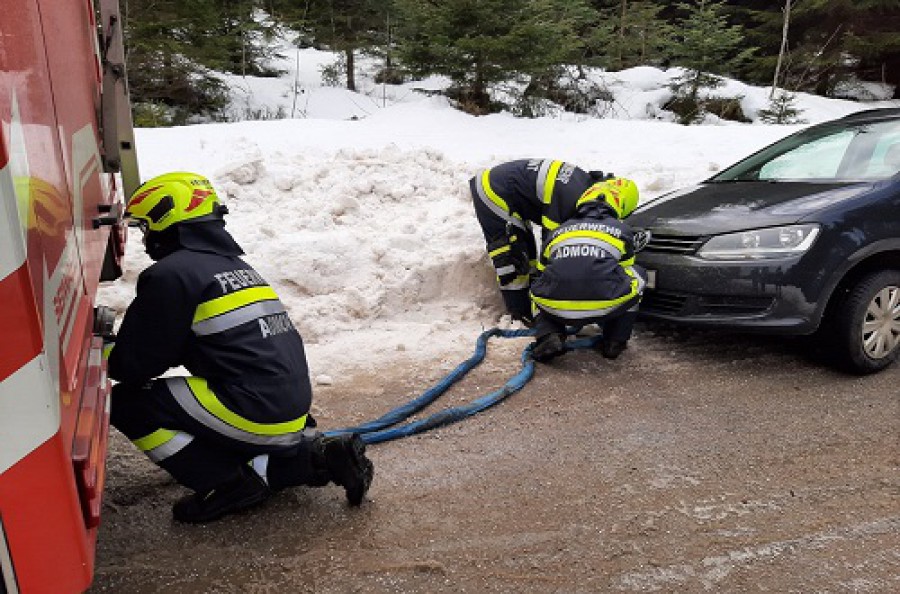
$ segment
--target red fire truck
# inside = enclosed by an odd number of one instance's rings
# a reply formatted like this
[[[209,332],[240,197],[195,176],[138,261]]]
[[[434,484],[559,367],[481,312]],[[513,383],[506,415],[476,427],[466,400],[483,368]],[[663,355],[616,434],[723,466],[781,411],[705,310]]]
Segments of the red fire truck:
[[[0,594],[81,592],[89,587],[93,575],[95,543],[100,516],[108,429],[108,382],[101,353],[103,333],[110,332],[114,314],[95,301],[99,282],[118,277],[125,240],[121,198],[138,184],[117,0],[3,0],[0,9]]]

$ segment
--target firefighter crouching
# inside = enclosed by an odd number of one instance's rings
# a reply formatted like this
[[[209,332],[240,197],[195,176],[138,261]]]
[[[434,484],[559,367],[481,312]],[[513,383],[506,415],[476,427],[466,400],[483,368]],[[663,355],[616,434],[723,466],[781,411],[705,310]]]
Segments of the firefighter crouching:
[[[634,264],[635,254],[633,232],[622,220],[636,208],[639,198],[637,187],[632,180],[613,178],[595,184],[578,199],[574,215],[550,233],[545,239],[537,266],[538,275],[531,284],[531,298],[538,311],[534,326],[538,334],[531,354],[536,361],[547,361],[565,352],[566,326],[580,328],[593,322],[601,325],[603,339],[599,347],[604,357],[614,359],[626,348],[637,314],[637,310],[646,281],[646,272]]]
[[[575,214],[577,200],[596,182],[605,178],[603,172],[597,171],[588,172],[572,164],[558,160],[544,159],[526,159],[502,163],[484,171],[469,181],[475,212],[487,245],[487,249],[497,274],[499,287],[507,310],[514,318],[530,326],[534,321],[529,295],[530,281],[536,270],[538,253],[532,226],[537,225],[542,228],[542,239]]]
[[[224,228],[223,214],[227,212],[208,179],[192,173],[170,173],[151,179],[137,189],[126,206],[126,216],[142,228],[146,252],[155,262],[138,276],[136,297],[128,308],[108,358],[108,375],[119,383],[112,389],[110,422],[178,482],[195,492],[173,504],[174,519],[194,523],[213,521],[225,515],[261,504],[276,490],[300,485],[323,486],[332,482],[344,487],[349,504],[359,506],[373,479],[373,464],[365,457],[365,445],[358,435],[325,438],[308,426],[312,393],[303,342],[273,288],[240,257],[244,252]],[[170,368],[185,366],[191,377],[158,377]]]

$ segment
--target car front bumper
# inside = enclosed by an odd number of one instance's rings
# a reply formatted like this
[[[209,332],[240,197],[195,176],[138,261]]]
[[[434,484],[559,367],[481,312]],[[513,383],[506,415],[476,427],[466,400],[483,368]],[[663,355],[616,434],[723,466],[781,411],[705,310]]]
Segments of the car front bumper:
[[[646,268],[650,277],[640,308],[641,317],[688,324],[721,327],[780,334],[809,334],[819,325],[814,287],[820,284],[813,269],[800,265],[801,258],[774,261],[736,262],[707,261],[696,256],[643,252],[638,255],[638,264]]]

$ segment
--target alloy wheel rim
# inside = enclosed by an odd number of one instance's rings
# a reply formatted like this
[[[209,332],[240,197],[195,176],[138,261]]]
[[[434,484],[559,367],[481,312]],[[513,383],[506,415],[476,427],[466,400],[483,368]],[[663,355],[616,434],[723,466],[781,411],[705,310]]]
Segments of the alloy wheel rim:
[[[880,290],[869,303],[862,326],[862,338],[864,350],[868,356],[874,359],[881,359],[891,354],[900,344],[900,287],[894,286],[887,286]]]

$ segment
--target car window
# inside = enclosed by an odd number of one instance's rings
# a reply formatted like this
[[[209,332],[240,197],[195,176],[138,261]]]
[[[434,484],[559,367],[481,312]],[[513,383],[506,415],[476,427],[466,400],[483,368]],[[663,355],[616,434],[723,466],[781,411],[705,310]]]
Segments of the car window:
[[[889,178],[900,173],[900,118],[865,122],[846,120],[839,120],[812,127],[787,137],[769,146],[726,169],[708,181],[715,182],[767,181],[795,181],[836,182],[871,181]]]
[[[835,178],[849,147],[855,136],[854,132],[845,130],[801,145],[790,151],[785,153],[762,166],[759,172],[758,179],[763,180],[775,180],[784,179],[803,180],[814,179],[818,180]]]
[[[883,175],[890,176],[900,173],[900,132],[887,135],[878,143],[872,153],[872,157],[867,165],[866,173],[866,177],[878,177]]]

